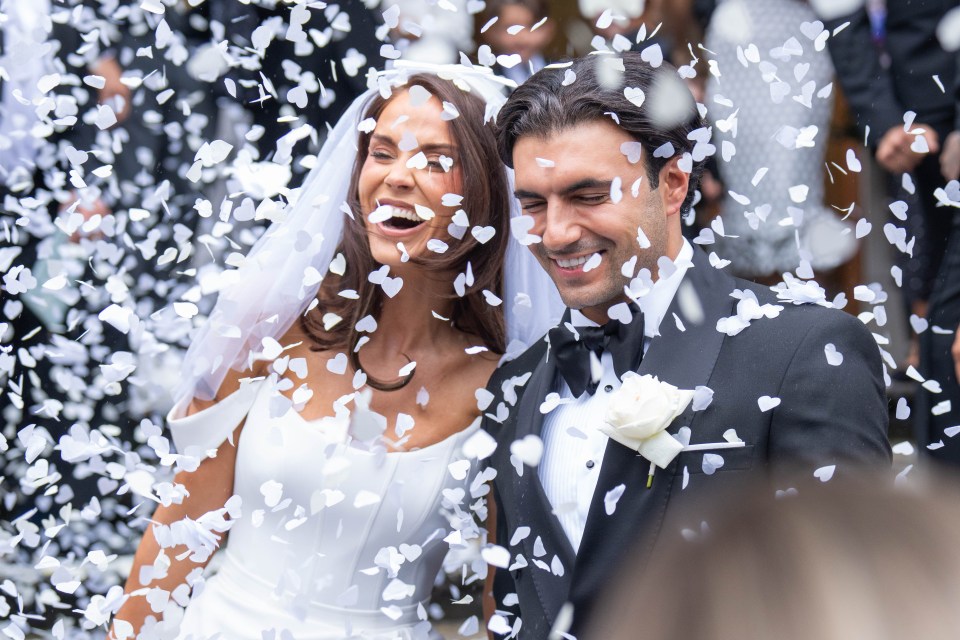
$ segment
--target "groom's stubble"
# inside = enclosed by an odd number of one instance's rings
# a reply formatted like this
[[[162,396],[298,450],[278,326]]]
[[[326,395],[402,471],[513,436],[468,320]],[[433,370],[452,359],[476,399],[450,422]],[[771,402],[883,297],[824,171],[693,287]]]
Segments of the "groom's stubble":
[[[640,220],[637,236],[638,240],[631,245],[622,247],[604,238],[581,239],[558,250],[548,251],[541,242],[529,246],[541,265],[550,274],[548,265],[551,260],[566,255],[578,255],[589,252],[606,251],[598,268],[605,276],[591,287],[573,290],[557,285],[561,298],[568,308],[580,310],[593,307],[612,306],[617,303],[631,301],[625,290],[644,269],[648,272],[651,280],[656,281],[658,277],[658,260],[667,253],[668,222],[658,190],[654,189],[634,197],[628,192],[623,197],[634,201],[630,211]],[[649,247],[641,248],[639,240],[641,233],[650,243]],[[624,268],[636,257],[633,269]]]

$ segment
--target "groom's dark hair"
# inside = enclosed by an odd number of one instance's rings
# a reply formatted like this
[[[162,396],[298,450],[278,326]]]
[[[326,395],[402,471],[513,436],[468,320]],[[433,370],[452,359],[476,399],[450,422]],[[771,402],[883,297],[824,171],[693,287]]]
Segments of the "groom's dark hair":
[[[671,159],[693,151],[696,141],[689,138],[691,133],[706,126],[689,91],[673,66],[665,61],[655,68],[643,60],[639,52],[625,52],[621,54],[594,54],[576,59],[568,66],[559,65],[539,71],[514,91],[497,115],[497,135],[500,157],[507,166],[513,167],[513,148],[518,138],[531,136],[544,139],[582,123],[601,120],[613,122],[642,145],[646,172],[652,189],[658,187],[660,170]],[[681,212],[686,213],[691,205],[703,170],[704,158],[697,161],[691,156],[690,181]],[[667,142],[673,147],[672,153],[667,153]],[[642,102],[636,89],[643,92]]]

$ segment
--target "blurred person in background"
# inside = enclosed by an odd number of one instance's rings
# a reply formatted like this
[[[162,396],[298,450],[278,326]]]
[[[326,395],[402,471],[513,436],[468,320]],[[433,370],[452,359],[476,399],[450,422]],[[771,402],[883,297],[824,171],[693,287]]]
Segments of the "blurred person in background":
[[[945,254],[933,285],[928,316],[930,328],[920,335],[921,374],[941,383],[941,393],[933,393],[925,387],[921,387],[918,406],[918,437],[933,458],[955,465],[960,465],[960,443],[955,438],[960,420],[960,58],[957,65],[957,79],[954,85],[956,119],[953,130],[945,136],[940,158],[940,170],[947,187],[934,194],[939,202],[938,214],[952,219],[952,226]],[[937,31],[942,46],[953,55],[960,57],[960,5],[944,16]]]
[[[194,8],[185,0],[176,0],[161,16],[135,4],[125,4],[109,15],[114,42],[111,50],[123,72],[122,86],[129,86],[126,114],[115,126],[95,132],[99,158],[115,167],[103,186],[115,211],[117,233],[106,234],[115,248],[109,260],[117,292],[122,289],[126,295],[116,294],[102,305],[123,304],[145,319],[165,310],[196,281],[185,267],[202,220],[196,196],[217,179],[217,172],[196,162],[199,150],[217,137],[218,107],[209,83],[199,71],[205,61],[197,51],[211,39],[207,2]],[[162,357],[149,376],[146,369],[153,364],[152,356],[169,353],[156,343],[173,344],[185,339],[187,321],[171,313],[160,321],[150,324],[151,338],[136,345],[139,367],[137,377],[150,382],[135,387],[129,409],[131,416],[163,415],[171,402],[167,394],[158,389],[166,363]]]
[[[831,35],[827,42],[839,81],[867,145],[873,149],[877,163],[889,173],[888,194],[891,200],[905,203],[909,210],[890,222],[906,228],[909,237],[917,238],[911,253],[898,253],[898,266],[902,271],[902,288],[909,311],[920,317],[926,317],[934,280],[944,256],[951,225],[951,216],[938,209],[934,191],[945,184],[940,170],[939,153],[941,144],[955,127],[958,114],[955,102],[956,58],[944,50],[936,36],[937,26],[950,9],[960,6],[959,0],[886,0],[877,17],[880,44],[876,40],[868,4],[862,0],[812,0],[811,5]],[[903,366],[918,364],[917,340],[913,341],[910,355]]]
[[[917,365],[922,376],[934,378],[948,391],[948,395],[930,394],[922,387],[913,418],[915,433],[922,450],[935,457],[960,463],[960,442],[953,446],[943,429],[957,424],[960,406],[949,342],[959,314],[946,306],[956,261],[948,250],[956,209],[942,206],[935,195],[950,179],[950,158],[954,157],[960,123],[960,103],[957,99],[957,61],[955,53],[946,51],[937,32],[946,15],[960,7],[959,0],[886,0],[882,19],[882,48],[874,45],[871,19],[864,2],[834,2],[830,0],[813,0],[812,6],[832,34],[827,42],[841,84],[857,121],[880,166],[889,173],[888,197],[896,203],[890,206],[899,219],[890,221],[906,229],[907,239],[916,238],[911,251],[898,253],[898,268],[902,270],[902,288],[909,312],[919,317],[913,324],[921,338],[913,337],[909,358],[901,366]],[[941,163],[941,146],[948,142],[951,150]],[[940,300],[935,314],[933,300]],[[949,333],[937,333],[937,326]],[[930,415],[937,405],[938,415]]]
[[[814,271],[828,271],[848,261],[858,249],[851,225],[824,203],[824,164],[833,106],[832,84],[834,72],[828,53],[815,43],[824,29],[804,29],[817,18],[806,2],[791,0],[701,0],[697,2],[698,15],[704,22],[706,48],[717,65],[706,81],[706,99],[714,124],[714,141],[723,160],[716,165],[726,190],[722,206],[723,234],[716,237],[719,257],[732,261],[729,269],[739,276],[770,284],[779,281],[782,273],[795,271],[799,277],[812,278]]]
[[[494,56],[500,58],[491,66],[496,73],[512,80],[519,85],[547,64],[544,52],[554,35],[554,25],[549,19],[549,0],[489,0],[482,12],[478,14],[480,29],[478,35],[481,46],[487,45]]]
[[[107,179],[113,169],[95,134],[107,132],[131,115],[130,90],[121,80],[122,70],[111,45],[114,35],[97,2],[0,2],[0,203],[0,385],[0,582],[12,576],[16,583],[7,582],[3,593],[37,616],[37,625],[51,624],[87,592],[85,587],[54,589],[49,570],[37,562],[42,556],[82,557],[93,546],[112,553],[126,545],[125,525],[121,522],[128,509],[116,495],[119,483],[105,476],[104,449],[96,445],[109,439],[118,451],[128,448],[124,390],[109,374],[129,364],[125,336],[97,318],[111,293],[119,295],[110,261],[117,250],[103,239],[120,225],[112,210]],[[7,618],[6,602],[0,597],[0,617]]]
[[[716,494],[713,514],[666,530],[668,540],[646,565],[638,555],[624,565],[621,577],[608,591],[587,640],[627,640],[642,637],[646,640],[847,640],[851,638],[953,640],[960,625],[960,554],[956,553],[956,532],[960,526],[960,497],[952,477],[912,478],[895,488],[889,477],[832,479],[824,485],[810,477],[772,486],[760,483],[732,494]]]
[[[96,245],[100,224],[112,225],[111,211],[102,198],[101,181],[86,172],[103,166],[86,151],[94,145],[94,131],[129,115],[129,90],[119,82],[120,69],[111,52],[83,46],[82,34],[101,26],[101,19],[92,8],[73,2],[71,19],[66,19],[62,8],[42,1],[33,3],[5,3],[6,20],[0,24],[0,65],[5,73],[0,100],[0,194],[5,246],[0,252],[3,300],[0,341],[14,347],[0,363],[0,376],[11,383],[3,411],[5,436],[32,423],[48,430],[54,444],[76,421],[87,425],[94,421],[94,407],[103,401],[103,384],[95,382],[95,364],[107,359],[97,336],[88,335],[89,308],[100,302],[93,287],[78,287],[74,279],[91,278],[84,262],[100,263]],[[59,506],[74,498],[71,484],[41,497],[45,512],[52,512],[51,499]],[[15,491],[3,496],[0,513],[10,514]],[[100,77],[72,92],[71,83],[91,74]],[[88,486],[76,498],[84,503],[97,492]],[[40,496],[48,486],[29,488]],[[74,340],[55,343],[62,334]],[[119,416],[112,410],[108,415],[113,422]],[[16,480],[14,472],[6,481]]]
[[[442,64],[454,63],[460,61],[460,53],[472,51],[474,47],[473,33],[474,21],[471,11],[476,11],[467,0],[384,0],[380,5],[390,30],[390,39],[405,60]]]
[[[671,32],[664,28],[664,0],[577,0],[581,17],[589,26],[595,35],[590,45],[596,50],[633,51],[640,51],[659,44],[664,58],[670,60],[674,43]]]
[[[231,0],[209,0],[209,12],[213,34],[221,34],[230,43],[234,66],[227,74],[229,93],[249,111],[257,128],[250,138],[256,142],[261,160],[274,160],[282,164],[290,162],[298,180],[307,170],[298,162],[307,151],[305,124],[314,128],[312,146],[319,148],[326,134],[356,97],[366,90],[366,69],[382,69],[385,62],[380,50],[387,40],[382,14],[359,1],[351,1],[320,8],[299,3],[294,5],[273,0],[247,4]],[[277,144],[285,135],[291,147],[283,152],[284,143]]]

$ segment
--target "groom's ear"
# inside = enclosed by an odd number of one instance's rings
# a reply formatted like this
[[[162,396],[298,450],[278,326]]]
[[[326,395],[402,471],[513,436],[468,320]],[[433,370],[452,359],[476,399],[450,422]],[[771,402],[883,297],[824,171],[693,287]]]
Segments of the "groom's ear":
[[[663,203],[665,212],[668,217],[679,213],[686,196],[689,184],[690,174],[679,167],[679,157],[673,157],[660,169],[658,190]]]

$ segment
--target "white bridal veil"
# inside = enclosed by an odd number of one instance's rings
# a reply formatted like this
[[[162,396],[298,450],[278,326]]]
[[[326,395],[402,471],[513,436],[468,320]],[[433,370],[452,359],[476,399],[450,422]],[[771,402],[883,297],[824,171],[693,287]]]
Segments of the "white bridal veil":
[[[292,193],[288,204],[236,268],[223,272],[219,297],[208,320],[194,336],[184,362],[178,399],[188,395],[212,400],[230,367],[241,371],[257,355],[279,356],[275,341],[284,334],[298,316],[308,310],[331,263],[342,234],[349,181],[357,151],[358,128],[368,103],[378,92],[388,97],[393,87],[404,85],[409,77],[418,73],[432,73],[482,97],[487,105],[487,118],[493,117],[505,101],[504,89],[511,82],[497,77],[488,68],[397,62],[394,69],[369,76],[367,91],[354,101],[328,136],[303,187]],[[517,354],[558,322],[564,308],[555,287],[529,251],[521,243],[528,239],[517,203],[511,197],[511,234],[506,257],[503,303],[508,337],[508,354]],[[513,174],[509,171],[509,181],[512,190]]]

